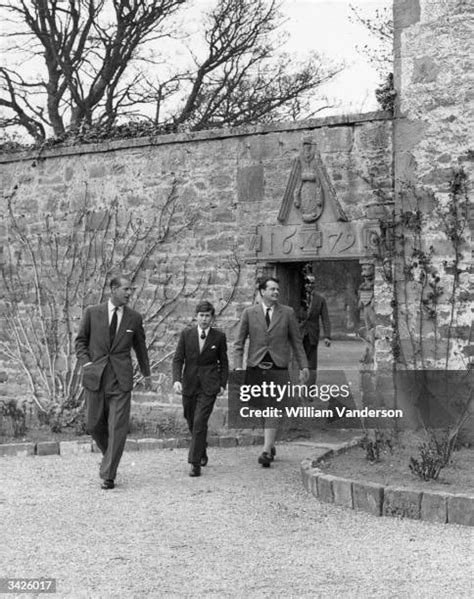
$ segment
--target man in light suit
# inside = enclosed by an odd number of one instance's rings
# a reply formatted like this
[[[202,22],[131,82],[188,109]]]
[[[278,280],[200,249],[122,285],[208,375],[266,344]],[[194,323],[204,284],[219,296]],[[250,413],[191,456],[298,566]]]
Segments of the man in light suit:
[[[278,303],[279,293],[279,282],[277,278],[269,277],[261,281],[258,288],[261,296],[261,303],[252,306],[244,310],[241,317],[235,347],[235,369],[242,369],[245,342],[248,337],[249,343],[247,361],[247,371],[270,370],[281,380],[289,380],[288,373],[288,366],[291,358],[290,347],[293,351],[294,355],[300,369],[300,382],[305,383],[309,375],[307,360],[304,350],[298,325],[293,308]],[[263,451],[257,461],[264,467],[269,467],[276,454],[275,445],[277,429],[271,420],[264,421],[264,442]]]
[[[301,315],[300,326],[304,349],[306,354],[311,375],[310,379],[310,384],[315,384],[318,361],[318,347],[320,336],[320,321],[322,323],[324,342],[327,348],[331,345],[331,329],[328,310],[326,301],[323,296],[316,293],[315,288],[315,277],[311,275],[307,276],[306,293],[306,308]]]
[[[137,357],[140,369],[145,378],[145,388],[151,388],[150,369],[141,315],[127,306],[132,292],[129,280],[123,276],[113,277],[110,283],[110,297],[107,303],[88,307],[84,313],[75,344],[77,358],[83,369],[83,385],[85,389],[87,406],[87,430],[95,441],[103,455],[99,473],[103,480],[102,490],[113,489],[117,470],[124,448],[129,426],[131,395],[133,384],[133,372],[131,356],[132,346]]]
[[[207,450],[207,437],[208,423],[217,395],[222,395],[226,387],[228,376],[228,362],[226,337],[224,333],[210,326],[214,320],[215,310],[212,304],[206,300],[198,303],[196,310],[197,326],[189,327],[181,332],[172,363],[173,385],[175,392],[182,395],[183,411],[192,437],[188,455],[188,461],[191,465],[190,476],[196,477],[201,475],[201,466],[206,466],[208,462]]]

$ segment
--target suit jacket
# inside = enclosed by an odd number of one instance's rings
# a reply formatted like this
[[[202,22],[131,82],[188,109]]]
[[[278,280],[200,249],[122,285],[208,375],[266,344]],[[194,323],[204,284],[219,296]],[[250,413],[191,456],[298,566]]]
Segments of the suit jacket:
[[[245,309],[242,314],[235,344],[235,368],[242,368],[245,340],[249,337],[249,346],[247,360],[247,365],[252,367],[261,362],[267,352],[269,352],[275,365],[279,367],[288,367],[291,358],[290,347],[292,348],[297,362],[300,368],[306,368],[308,365],[302,342],[301,336],[293,308],[276,303],[274,307],[272,318],[268,328],[261,304],[257,304]]]
[[[200,385],[206,395],[217,395],[221,387],[225,389],[227,382],[229,369],[228,364],[226,336],[221,330],[210,327],[201,353],[200,351],[197,325],[183,330],[180,335],[172,363],[173,382],[182,382],[182,395],[193,395]]]
[[[134,349],[143,376],[151,375],[141,314],[124,305],[121,322],[111,347],[109,339],[109,320],[107,303],[88,307],[84,313],[75,343],[76,353],[79,362],[83,367],[83,385],[87,390],[95,391],[99,390],[103,370],[109,361],[122,391],[130,391],[133,386],[133,370],[131,356],[131,349]],[[93,363],[84,367],[87,362]]]
[[[318,344],[320,335],[320,320],[322,320],[323,332],[323,336],[326,338],[331,338],[331,333],[330,322],[326,300],[320,294],[313,293],[308,311],[306,315],[300,323],[300,328],[302,336],[308,335],[311,344],[316,345]]]

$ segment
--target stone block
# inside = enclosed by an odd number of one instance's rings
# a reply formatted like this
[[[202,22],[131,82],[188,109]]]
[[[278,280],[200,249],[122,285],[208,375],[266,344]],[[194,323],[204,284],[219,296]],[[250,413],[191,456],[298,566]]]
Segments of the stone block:
[[[419,21],[421,12],[419,0],[395,0],[393,5],[394,17],[394,25],[395,29],[408,27],[413,24]]]
[[[248,446],[253,445],[254,440],[252,435],[248,434],[249,435],[238,435],[237,438],[237,445],[240,446]]]
[[[132,401],[135,403],[143,403],[147,404],[156,400],[156,394],[154,395],[153,393],[145,391],[134,391],[132,395]]]
[[[170,438],[168,439],[163,439],[163,448],[166,449],[170,449],[177,448],[178,446],[178,439],[176,438]]]
[[[177,447],[180,448],[188,448],[191,440],[189,437],[182,437],[177,440]]]
[[[437,80],[440,70],[439,66],[431,56],[425,56],[418,58],[414,58],[413,66],[412,81],[413,84],[422,83],[422,84],[434,82]]]
[[[302,483],[306,490],[310,490],[309,486],[310,482],[310,479],[309,479],[312,467],[312,463],[311,459],[307,458],[303,460],[302,461],[300,465],[300,471],[302,478]]]
[[[208,435],[207,440],[208,447],[218,447],[219,445],[219,436],[215,434],[210,434],[212,435]]]
[[[251,435],[253,436],[253,444],[256,445],[263,445],[264,441],[264,435],[259,433]]]
[[[136,439],[126,439],[124,451],[138,451],[139,448],[138,443]]]
[[[451,524],[459,524],[471,526],[474,526],[474,496],[460,494],[456,495],[449,495],[447,500],[448,506],[448,522]]]
[[[318,498],[318,480],[319,476],[323,473],[314,469],[313,469],[309,471],[308,476],[308,491],[310,491],[314,497]]]
[[[305,467],[302,465],[300,469],[302,480],[303,487],[308,491],[310,491],[310,474],[309,469]]]
[[[393,488],[394,487],[386,487],[384,492],[383,509],[383,515],[388,516],[397,516],[418,519],[420,518],[420,509],[422,492],[413,490]]]
[[[318,499],[323,502],[330,503],[334,503],[334,497],[332,485],[334,478],[333,476],[324,474],[322,474],[317,477],[317,481]]]
[[[433,492],[423,492],[421,503],[420,518],[424,521],[443,523],[443,524],[447,522],[447,499],[445,494]]]
[[[104,165],[102,164],[92,164],[94,165],[90,167],[89,172],[89,177],[92,178],[99,178],[107,176],[107,172]]]
[[[154,450],[163,448],[163,439],[149,438],[143,439],[138,439],[138,447],[139,451]]]
[[[36,455],[42,456],[45,455],[59,455],[59,443],[54,441],[47,441],[45,442],[38,442],[36,445]]]
[[[59,444],[59,451],[60,455],[75,455],[85,453],[91,453],[92,449],[92,444],[91,440],[84,440],[82,441],[61,441]]]
[[[219,447],[235,447],[236,445],[236,437],[234,436],[222,436],[220,437],[219,438]]]
[[[315,467],[318,463],[322,462],[333,455],[334,450],[323,446],[319,446],[319,442],[316,446],[314,444],[308,443],[308,447],[311,447],[311,454]],[[305,444],[303,443],[297,443],[300,444]]]
[[[239,202],[258,202],[262,200],[264,195],[264,174],[263,165],[257,165],[255,166],[249,166],[240,168],[237,172],[237,192]]]
[[[338,477],[334,477],[332,484],[334,499],[335,504],[353,509],[352,488],[352,481],[351,480]]]
[[[354,482],[352,486],[353,496],[353,505],[354,509],[364,511],[373,515],[380,516],[382,512],[383,494],[383,487],[375,483],[365,482]]]
[[[0,444],[0,456],[27,456],[34,455],[35,451],[35,447],[34,443],[13,443],[9,444]]]

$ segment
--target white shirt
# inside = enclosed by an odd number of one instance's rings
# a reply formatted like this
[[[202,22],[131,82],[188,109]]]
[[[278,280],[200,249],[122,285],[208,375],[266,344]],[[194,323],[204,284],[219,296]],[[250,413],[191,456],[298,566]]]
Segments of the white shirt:
[[[268,315],[269,313],[270,322],[272,319],[274,306],[268,307],[262,302],[261,304],[263,308],[265,318],[266,318],[267,310],[269,310]]]
[[[108,303],[108,318],[109,326],[110,326],[113,314],[113,312],[116,307],[111,301],[109,298]],[[117,307],[117,330],[118,330],[122,319],[123,313],[123,306],[119,306],[121,307]]]
[[[199,348],[201,352],[203,348],[206,340],[205,337],[203,340],[201,337],[202,332],[204,332],[205,336],[207,337],[208,334],[210,329],[201,329],[198,324],[197,328],[199,344]]]

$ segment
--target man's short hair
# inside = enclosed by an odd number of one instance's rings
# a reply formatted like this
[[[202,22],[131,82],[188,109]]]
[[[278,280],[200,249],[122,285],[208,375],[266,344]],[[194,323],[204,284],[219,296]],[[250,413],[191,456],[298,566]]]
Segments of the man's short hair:
[[[115,287],[120,287],[123,280],[128,281],[129,279],[124,275],[115,275],[110,281],[110,289],[117,288]]]
[[[215,313],[215,309],[213,305],[213,304],[206,300],[203,300],[198,303],[196,307],[195,313],[197,314],[201,312],[210,312],[213,317]]]
[[[265,290],[269,281],[273,281],[279,285],[279,279],[275,277],[271,276],[270,277],[266,277],[260,280],[258,286],[259,293],[260,292],[264,290]]]

